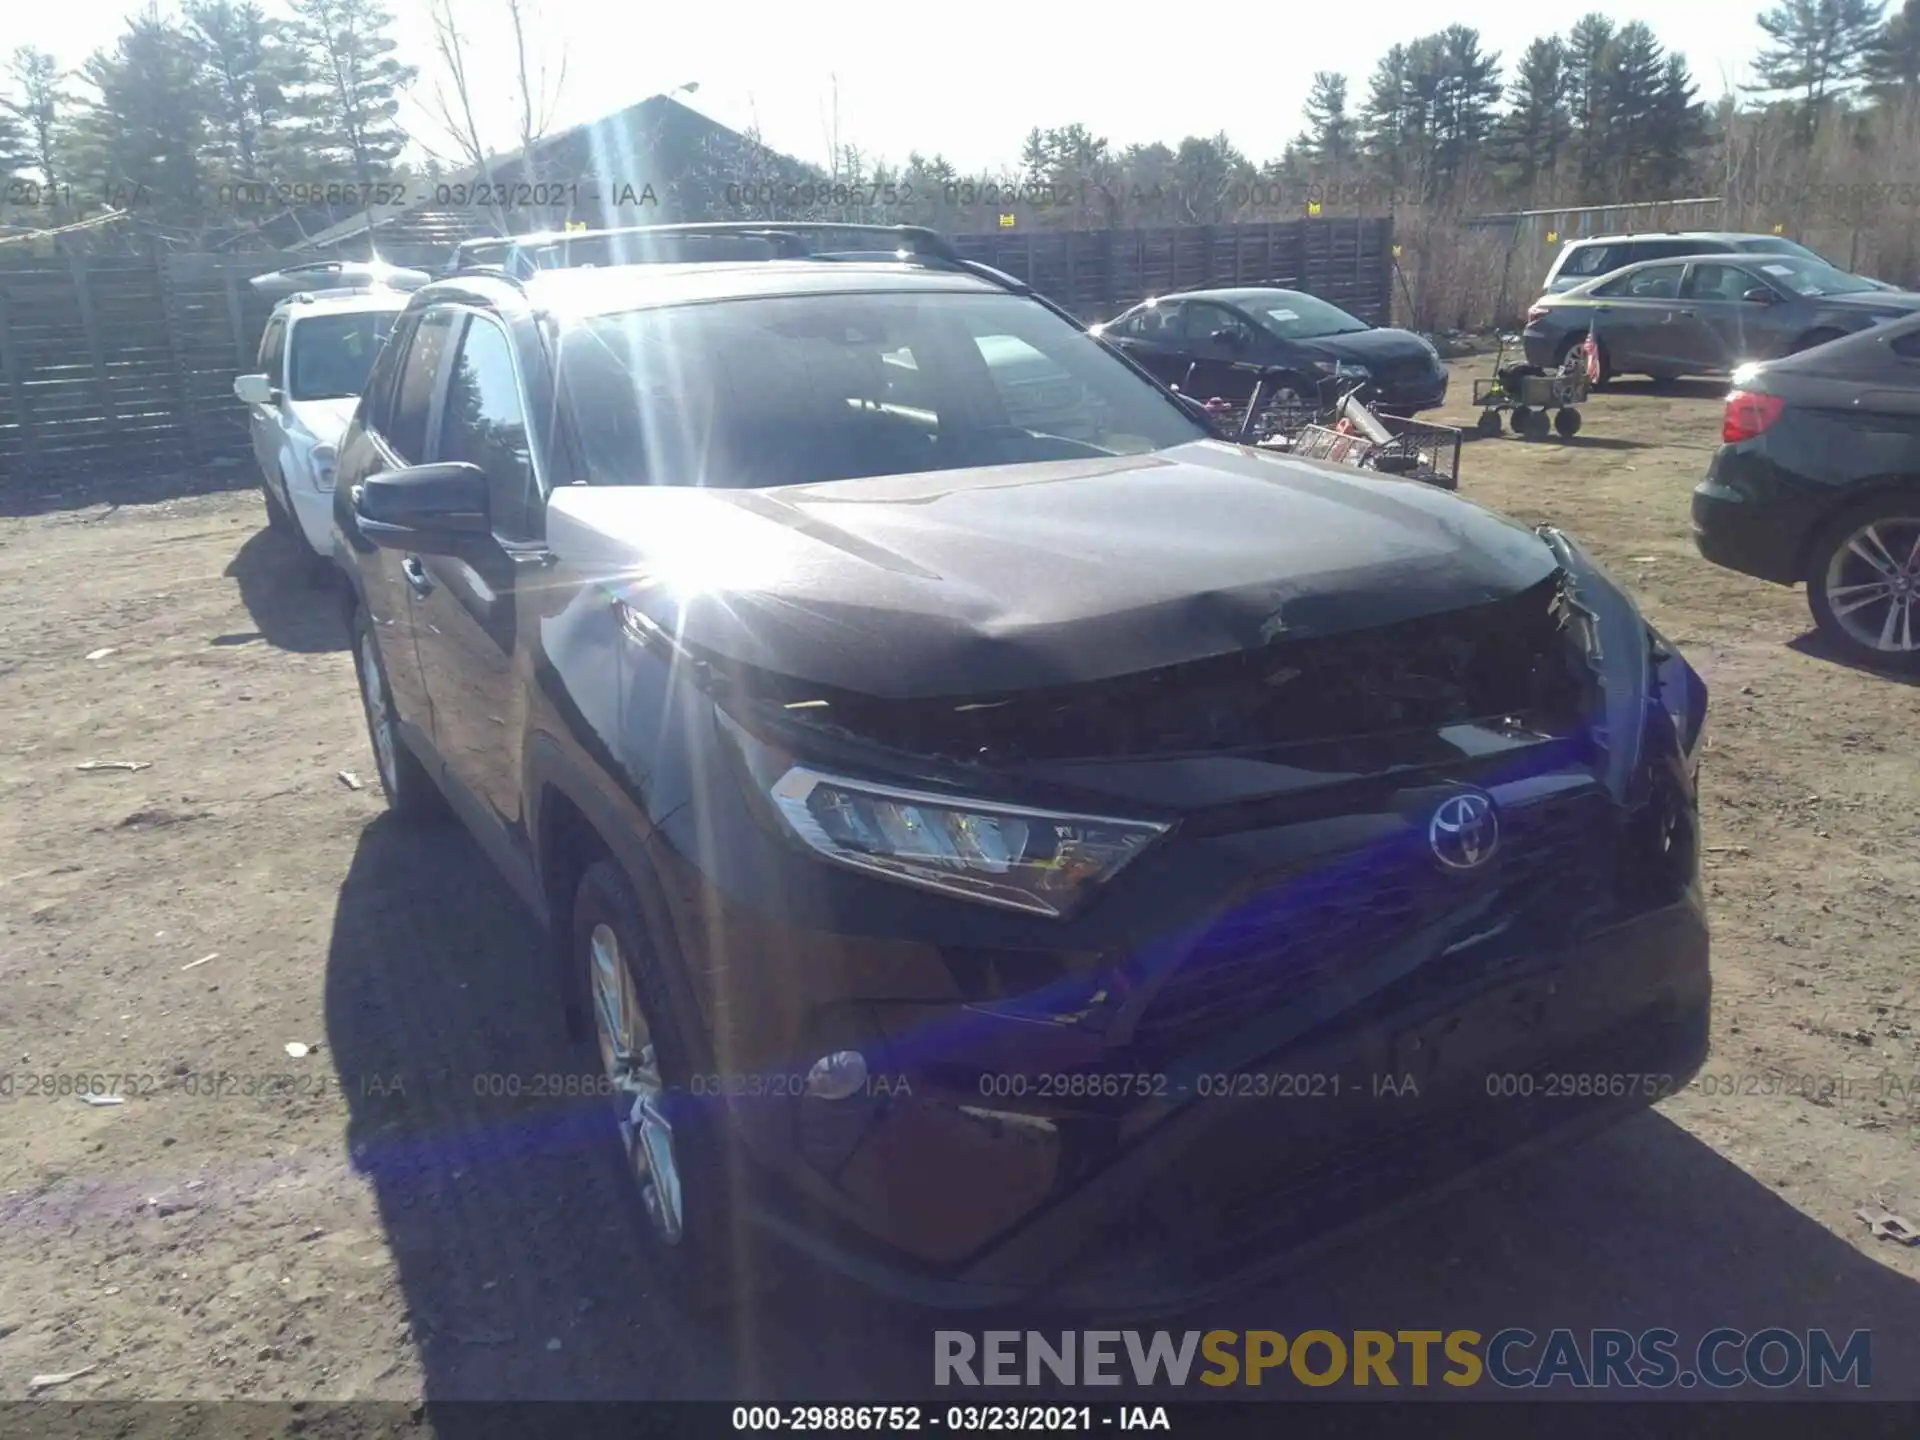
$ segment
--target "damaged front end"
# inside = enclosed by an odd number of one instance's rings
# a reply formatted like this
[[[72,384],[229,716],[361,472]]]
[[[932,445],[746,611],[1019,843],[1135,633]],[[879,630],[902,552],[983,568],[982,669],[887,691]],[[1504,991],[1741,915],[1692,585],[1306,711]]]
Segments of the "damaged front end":
[[[1382,1069],[1398,1062],[1382,1015],[1489,983],[1698,895],[1697,768],[1706,704],[1700,680],[1575,541],[1543,527],[1556,568],[1516,593],[1392,625],[1299,639],[1083,685],[941,699],[885,700],[821,687],[695,654],[642,621],[629,629],[713,697],[724,752],[755,822],[791,862],[781,903],[807,924],[764,930],[745,904],[729,912],[707,961],[728,1052],[776,1074],[818,1054],[858,1053],[865,1071],[906,1081],[906,1090],[797,1096],[758,1128],[769,1152],[790,1156],[825,1206],[929,1263],[958,1264],[1087,1182],[1197,1099],[1196,1083],[1325,1042]],[[1435,818],[1459,795],[1484,796],[1498,822],[1498,844],[1465,869],[1437,861]],[[902,1200],[901,1166],[918,1171],[940,1202]]]

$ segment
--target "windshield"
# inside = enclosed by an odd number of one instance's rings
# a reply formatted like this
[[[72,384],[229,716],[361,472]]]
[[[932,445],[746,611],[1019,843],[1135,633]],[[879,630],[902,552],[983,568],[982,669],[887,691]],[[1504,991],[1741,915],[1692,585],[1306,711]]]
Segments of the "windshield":
[[[1305,294],[1281,291],[1249,301],[1245,307],[1263,328],[1282,339],[1299,340],[1362,332],[1372,328],[1352,315],[1326,302]]]
[[[392,328],[397,311],[368,311],[363,312],[313,316],[299,320],[292,328],[288,396],[295,401],[358,397],[362,392],[381,345]]]
[[[590,483],[696,485],[743,488],[1156,451],[1207,437],[1207,432],[1168,396],[1083,332],[1032,300],[1014,296],[895,293],[756,298],[599,317],[571,329],[560,343],[560,390]]]
[[[1849,274],[1819,260],[1809,261],[1788,255],[1762,261],[1757,267],[1775,285],[1797,296],[1812,297],[1858,293],[1877,289],[1871,282]]]

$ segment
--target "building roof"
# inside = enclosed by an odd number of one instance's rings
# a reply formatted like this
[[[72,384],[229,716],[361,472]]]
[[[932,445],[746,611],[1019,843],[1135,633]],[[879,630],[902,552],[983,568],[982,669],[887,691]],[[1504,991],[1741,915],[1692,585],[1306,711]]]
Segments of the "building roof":
[[[377,249],[384,256],[427,251],[444,256],[459,240],[486,235],[562,227],[582,221],[593,228],[668,222],[687,217],[710,218],[738,208],[737,200],[757,182],[801,180],[815,175],[812,167],[770,149],[667,96],[655,95],[615,114],[543,137],[526,157],[515,151],[441,180],[419,180],[409,187],[408,203],[362,213],[298,242],[292,249],[325,251]]]

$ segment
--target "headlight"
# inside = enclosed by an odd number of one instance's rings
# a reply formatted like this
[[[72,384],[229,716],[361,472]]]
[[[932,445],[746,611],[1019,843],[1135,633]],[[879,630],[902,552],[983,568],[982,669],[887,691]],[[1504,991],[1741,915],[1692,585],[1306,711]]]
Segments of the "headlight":
[[[1345,361],[1323,360],[1313,362],[1315,368],[1324,374],[1341,378],[1365,379],[1370,377],[1370,370],[1365,366]]]
[[[775,810],[794,836],[819,855],[838,864],[980,902],[1048,916],[1065,915],[1167,831],[1166,824],[1055,812],[917,791],[821,773],[803,766],[791,766],[768,790]]]
[[[314,486],[317,490],[328,491],[334,488],[337,453],[336,446],[323,443],[315,446],[309,453],[309,469]]]

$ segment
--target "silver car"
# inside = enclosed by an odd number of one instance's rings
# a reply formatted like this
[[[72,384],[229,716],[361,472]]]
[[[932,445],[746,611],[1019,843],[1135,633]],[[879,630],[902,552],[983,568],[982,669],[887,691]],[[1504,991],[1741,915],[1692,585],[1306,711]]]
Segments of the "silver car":
[[[1524,335],[1526,358],[1530,364],[1558,367],[1591,329],[1600,346],[1603,378],[1621,374],[1644,374],[1663,381],[1689,376],[1725,375],[1742,363],[1800,351],[1920,309],[1920,294],[1891,290],[1818,261],[1793,256],[1738,253],[1641,262],[1537,301],[1528,314]]]

